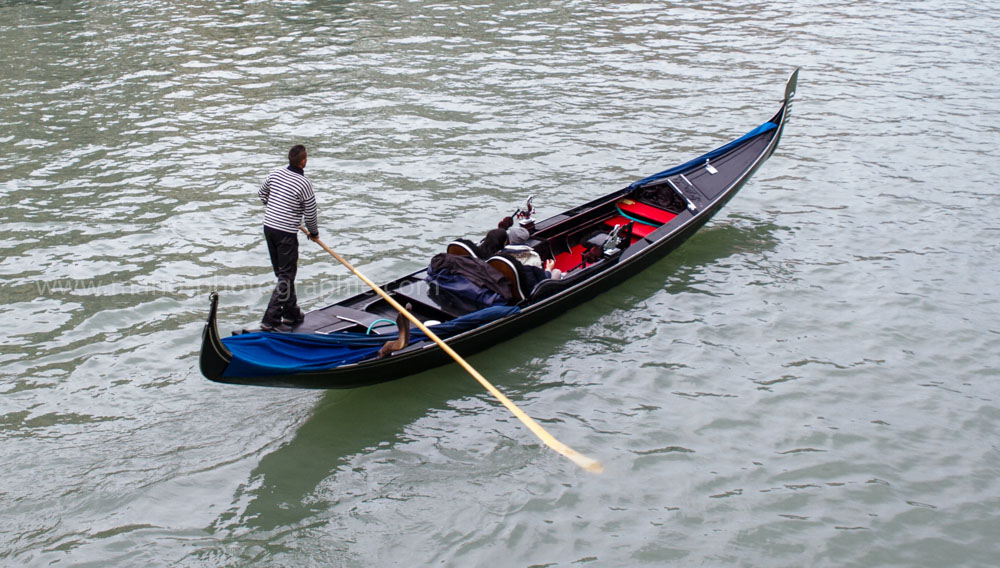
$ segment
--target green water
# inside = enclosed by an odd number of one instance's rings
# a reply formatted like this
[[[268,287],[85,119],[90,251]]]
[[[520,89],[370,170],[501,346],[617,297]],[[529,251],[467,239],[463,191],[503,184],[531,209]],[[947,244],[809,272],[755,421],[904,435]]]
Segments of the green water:
[[[998,151],[997,16],[972,2],[887,3],[844,6],[818,2],[684,4],[345,2],[328,3],[6,2],[0,2],[0,315],[0,563],[15,566],[992,566],[999,555],[998,355]],[[201,378],[196,359],[210,290],[220,290],[222,332],[258,322],[273,284],[262,236],[257,184],[294,142],[308,145],[324,240],[378,282],[418,268],[456,236],[478,236],[532,193],[541,218],[603,194],[744,134],[776,111],[784,79],[802,66],[796,105],[778,152],[716,219],[668,258],[620,287],[536,330],[469,359],[473,365],[561,441],[604,462],[605,474],[592,476],[546,448],[456,366],[353,392],[320,392],[220,386]],[[311,243],[303,242],[297,290],[303,307],[313,309],[360,290],[360,284]]]

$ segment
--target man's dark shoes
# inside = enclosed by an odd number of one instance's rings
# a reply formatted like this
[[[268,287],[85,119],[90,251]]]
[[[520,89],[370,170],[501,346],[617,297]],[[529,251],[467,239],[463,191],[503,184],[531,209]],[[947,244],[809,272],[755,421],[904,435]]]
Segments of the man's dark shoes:
[[[267,332],[291,332],[291,327],[280,322],[276,323],[272,323],[263,321],[261,323],[261,330]]]
[[[304,321],[305,315],[301,309],[297,309],[294,316],[295,317],[286,315],[282,318],[284,323],[289,325],[293,327],[299,325]]]

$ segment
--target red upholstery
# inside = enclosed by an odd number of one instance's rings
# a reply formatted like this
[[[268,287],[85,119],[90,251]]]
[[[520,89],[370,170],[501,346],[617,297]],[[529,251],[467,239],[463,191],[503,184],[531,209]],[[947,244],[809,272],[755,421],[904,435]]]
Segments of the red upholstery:
[[[653,221],[661,224],[665,224],[676,217],[676,214],[648,205],[627,199],[624,199],[618,203],[619,209],[629,215]]]
[[[555,266],[553,267],[565,272],[566,272],[580,265],[582,254],[586,248],[581,244],[576,246],[569,252],[561,253],[555,256]]]
[[[646,236],[657,229],[656,227],[635,222],[632,229],[632,234],[634,237],[641,238]],[[620,215],[610,219],[605,222],[609,229],[613,228],[617,224],[622,225],[622,228],[632,221]]]

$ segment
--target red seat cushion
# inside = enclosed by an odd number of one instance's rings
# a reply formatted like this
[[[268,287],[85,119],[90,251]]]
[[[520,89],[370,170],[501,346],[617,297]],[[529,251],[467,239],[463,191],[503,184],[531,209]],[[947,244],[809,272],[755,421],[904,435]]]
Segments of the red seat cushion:
[[[580,265],[583,253],[585,249],[584,245],[581,244],[576,246],[569,252],[561,253],[555,256],[555,266],[553,267],[565,272],[566,272]]]
[[[657,227],[636,222],[633,226],[632,231],[632,235],[635,237],[641,238],[646,236],[657,229]],[[620,215],[607,220],[605,223],[609,228],[613,228],[617,224],[624,226],[632,221]]]
[[[628,199],[624,199],[618,203],[619,209],[626,214],[664,224],[675,218],[676,214],[648,205]]]

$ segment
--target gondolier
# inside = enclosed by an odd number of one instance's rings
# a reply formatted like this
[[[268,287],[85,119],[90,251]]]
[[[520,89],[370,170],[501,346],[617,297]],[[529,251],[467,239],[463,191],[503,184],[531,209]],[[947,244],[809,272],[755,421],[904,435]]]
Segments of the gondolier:
[[[288,166],[275,169],[268,174],[260,185],[258,195],[265,206],[264,231],[272,266],[277,282],[261,322],[261,329],[265,331],[290,331],[291,327],[303,321],[304,316],[297,304],[294,283],[297,270],[298,250],[298,232],[303,219],[311,240],[318,239],[317,207],[312,185],[303,172],[308,158],[306,148],[302,145],[294,145],[288,153]]]

